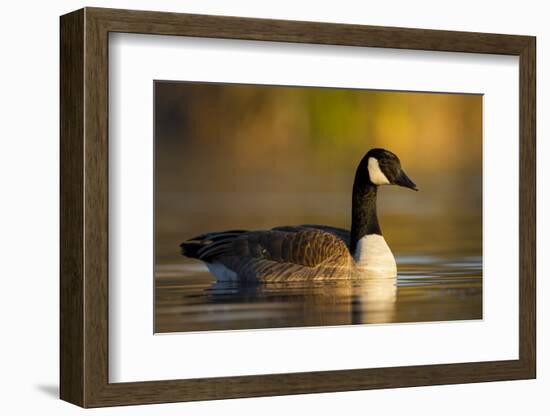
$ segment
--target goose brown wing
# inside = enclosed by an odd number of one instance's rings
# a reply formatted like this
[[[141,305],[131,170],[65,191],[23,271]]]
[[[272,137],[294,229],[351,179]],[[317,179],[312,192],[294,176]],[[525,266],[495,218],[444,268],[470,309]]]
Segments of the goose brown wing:
[[[334,235],[343,241],[349,246],[350,234],[349,230],[337,227],[323,225],[311,224],[302,224],[304,225],[292,226],[283,226],[274,228],[273,230],[278,230],[290,232],[297,232],[312,229],[316,229],[324,232],[329,233]]]
[[[327,260],[336,256],[349,255],[346,243],[336,235],[319,229],[305,227],[299,230],[289,230],[277,229],[262,231],[254,231],[236,234],[229,234],[225,239],[221,234],[199,249],[197,258],[207,262],[219,261],[223,258],[230,257],[264,260],[280,263],[286,263],[312,267],[318,266]]]

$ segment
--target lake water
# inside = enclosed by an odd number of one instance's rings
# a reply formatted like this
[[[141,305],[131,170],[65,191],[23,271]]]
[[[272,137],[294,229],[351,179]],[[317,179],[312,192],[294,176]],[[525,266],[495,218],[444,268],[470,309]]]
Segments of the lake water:
[[[398,279],[305,283],[281,283],[244,287],[217,283],[202,262],[180,255],[179,244],[186,239],[210,231],[233,229],[268,229],[276,225],[313,223],[348,228],[351,209],[349,192],[313,192],[287,193],[259,192],[163,192],[158,194],[157,205],[155,252],[156,265],[155,282],[155,332],[174,332],[391,323],[482,319],[482,222],[478,180],[438,175],[438,178],[418,178],[423,187],[418,193],[398,188],[380,190],[379,215],[384,236],[397,261]],[[462,193],[452,191],[461,187],[467,190]]]
[[[359,281],[303,283],[282,283],[266,284],[250,287],[217,283],[202,263],[166,264],[157,265],[156,276],[155,332],[173,332],[319,326],[338,325],[461,320],[482,319],[482,262],[479,256],[455,256],[438,253],[433,255],[416,255],[410,254],[396,257],[398,265],[398,279],[372,279]]]

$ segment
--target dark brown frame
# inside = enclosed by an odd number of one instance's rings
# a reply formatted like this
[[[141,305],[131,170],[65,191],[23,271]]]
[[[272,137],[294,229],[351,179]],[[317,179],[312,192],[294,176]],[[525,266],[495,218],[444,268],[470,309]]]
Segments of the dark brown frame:
[[[536,97],[535,82],[536,42],[535,37],[337,24],[92,8],[84,8],[61,17],[61,93],[61,180],[60,395],[63,400],[85,407],[90,407],[341,391],[536,378],[535,282],[536,215],[535,200],[535,115]],[[124,383],[108,383],[108,52],[108,36],[109,32],[118,32],[357,46],[512,55],[519,56],[520,68],[520,179],[519,356],[518,360],[346,370],[316,372]]]

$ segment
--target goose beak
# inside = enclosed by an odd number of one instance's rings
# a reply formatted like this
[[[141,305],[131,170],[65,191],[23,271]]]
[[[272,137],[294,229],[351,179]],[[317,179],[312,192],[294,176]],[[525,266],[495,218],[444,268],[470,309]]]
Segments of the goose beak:
[[[415,183],[407,176],[403,170],[401,170],[398,176],[395,181],[395,184],[401,186],[411,189],[415,191],[419,191]]]

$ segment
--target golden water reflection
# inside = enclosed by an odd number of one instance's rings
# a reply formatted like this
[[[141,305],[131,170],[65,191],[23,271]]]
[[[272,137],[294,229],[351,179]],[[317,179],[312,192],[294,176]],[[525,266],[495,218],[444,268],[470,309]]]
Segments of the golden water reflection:
[[[157,294],[156,317],[156,332],[206,331],[215,330],[322,326],[333,325],[370,324],[478,319],[482,318],[481,285],[481,262],[479,258],[447,259],[435,259],[431,256],[405,256],[400,259],[400,273],[397,279],[374,279],[355,281],[272,283],[248,287],[216,282],[202,265],[165,265],[157,268],[156,290]]]

